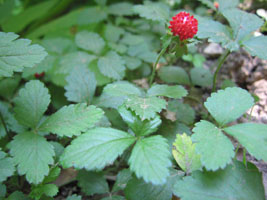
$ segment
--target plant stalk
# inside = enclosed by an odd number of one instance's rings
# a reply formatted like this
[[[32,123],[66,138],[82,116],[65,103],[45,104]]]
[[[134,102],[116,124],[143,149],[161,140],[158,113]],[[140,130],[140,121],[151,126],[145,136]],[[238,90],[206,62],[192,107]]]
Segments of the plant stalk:
[[[216,88],[216,84],[217,76],[222,66],[226,59],[229,55],[230,54],[230,50],[228,50],[220,57],[218,65],[213,77],[213,83],[212,92],[215,92]]]

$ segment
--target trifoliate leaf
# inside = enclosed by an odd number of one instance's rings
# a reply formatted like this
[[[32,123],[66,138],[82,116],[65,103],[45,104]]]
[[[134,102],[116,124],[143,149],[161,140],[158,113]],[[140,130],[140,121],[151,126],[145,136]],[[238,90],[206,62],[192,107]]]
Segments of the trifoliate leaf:
[[[192,176],[188,176],[183,179],[178,181],[174,186],[174,190],[173,191],[175,195],[181,198],[181,200],[217,200],[221,199],[226,200],[264,200],[264,188],[262,183],[262,179],[261,175],[258,170],[253,164],[249,163],[245,167],[242,162],[235,161],[233,166],[229,166],[223,170],[219,170],[215,172],[194,172]]]
[[[184,69],[180,67],[172,66],[165,66],[161,68],[160,69],[158,73],[158,74],[161,80],[162,80],[167,83],[171,83],[184,84],[189,85],[190,83],[190,81],[188,75]]]
[[[161,120],[159,116],[157,114],[156,117],[150,120],[146,120],[148,119],[142,121],[139,116],[136,115],[133,111],[129,110],[123,105],[121,106],[120,106],[118,110],[120,114],[123,119],[128,125],[136,136],[146,136],[156,131],[158,127],[161,123]]]
[[[211,95],[204,104],[207,109],[217,122],[222,126],[226,125],[226,124],[235,120],[245,113],[249,108],[253,106],[254,102],[254,100],[252,96],[245,90],[237,87],[233,87],[231,88],[227,88],[224,90],[220,90],[215,93],[212,93]]]
[[[120,16],[128,16],[133,15],[132,7],[133,9],[133,4],[132,4],[128,2],[121,2],[112,4],[108,7],[108,11],[106,11],[110,14]]]
[[[125,102],[126,107],[131,109],[133,111],[139,116],[140,116],[141,120],[150,119],[155,117],[157,112],[158,113],[162,111],[161,110],[166,108],[166,101],[157,97],[148,97],[144,98],[136,96],[130,96]]]
[[[77,33],[75,37],[75,41],[78,47],[82,48],[82,49],[90,51],[95,53],[98,54],[102,51],[105,45],[105,43],[104,41],[97,33],[85,31],[80,31],[82,32]]]
[[[49,117],[42,123],[39,129],[40,131],[49,132],[56,134],[60,136],[65,136],[70,137],[80,135],[82,131],[83,132],[87,131],[90,128],[94,127],[97,122],[102,118],[104,113],[101,109],[97,108],[94,106],[86,106],[86,104],[77,104],[73,105],[65,106]]]
[[[154,3],[146,1],[144,4],[145,5],[136,5],[133,7],[133,11],[143,17],[150,20],[157,21],[166,22],[169,18],[169,11],[170,13],[168,6],[162,3]]]
[[[190,173],[196,170],[197,170],[201,169],[202,165],[201,167],[200,155],[196,154],[195,148],[195,144],[193,144],[191,139],[189,135],[188,137],[187,134],[183,133],[183,135],[180,135],[178,134],[177,133],[175,142],[173,144],[173,148],[172,153],[175,159],[178,164],[182,169],[184,171],[187,173]]]
[[[133,177],[128,183],[125,189],[125,195],[127,199],[128,200],[168,200],[172,199],[172,190],[173,186],[180,178],[178,171],[174,170],[171,170],[171,174],[170,175],[167,179],[167,183],[163,185],[152,185],[154,184],[144,182],[144,180]]]
[[[212,84],[213,76],[210,71],[210,70],[204,68],[200,68],[196,67],[192,69],[191,68],[190,73],[191,79],[193,84],[196,85],[204,87],[210,87]]]
[[[20,89],[19,94],[15,99],[14,102],[15,102],[15,106],[14,110],[15,112],[15,116],[19,123],[23,125],[28,127],[35,128],[38,124],[44,113],[47,109],[47,108],[50,103],[50,95],[48,91],[48,90],[43,83],[38,80],[33,80],[27,83],[26,83],[24,88]]]
[[[262,59],[267,60],[267,53],[266,55],[267,49],[267,37],[265,36],[260,36],[258,37],[253,37],[250,39],[244,42],[243,43],[245,49],[253,56],[257,56]]]
[[[43,185],[41,184],[37,186],[32,189],[30,194],[28,195],[31,197],[38,200],[42,198],[40,197],[44,198],[44,196],[53,197],[58,193],[58,187],[54,184],[47,184]]]
[[[43,60],[47,54],[44,49],[40,46],[35,44],[36,45],[31,45],[31,41],[27,39],[17,39],[19,36],[13,33],[8,33],[0,32],[0,77],[11,77],[13,74],[13,72],[20,72],[22,71],[24,67],[32,67]]]
[[[243,123],[245,124],[239,124],[228,127],[224,129],[228,134],[234,137],[239,141],[242,146],[246,148],[248,152],[259,160],[263,159],[261,160],[267,161],[267,153],[266,155],[267,149],[267,125],[265,124],[247,123]]]
[[[61,57],[60,62],[60,68],[55,72],[66,74],[70,73],[72,70],[79,66],[86,67],[88,67],[89,63],[91,63],[96,57],[96,56],[88,54],[88,53],[81,51],[77,51],[75,52],[69,53]]]
[[[115,192],[121,191],[119,190],[124,190],[124,189],[126,186],[128,182],[128,181],[132,179],[132,172],[128,169],[125,169],[121,170],[118,174],[116,178],[116,181],[114,185],[113,186],[112,190],[113,194]]]
[[[103,93],[104,93],[111,96],[123,96],[136,95],[141,96],[141,91],[138,87],[133,84],[129,82],[123,81],[119,81],[117,82],[116,82],[106,85],[103,91]]]
[[[155,185],[162,184],[166,182],[168,176],[170,175],[169,168],[171,166],[170,155],[168,144],[166,139],[159,135],[153,136],[146,138],[138,140],[133,149],[129,161],[130,169],[134,172],[138,178],[143,178],[146,182],[150,182]]]
[[[50,143],[46,141],[46,139],[39,135],[31,132],[27,132],[16,135],[10,144],[10,154],[14,157],[14,161],[17,166],[18,164],[18,174],[22,175],[26,174],[26,178],[29,183],[37,184],[42,182],[45,176],[47,176],[49,172],[49,165],[53,164],[53,156],[55,155],[53,147]]]
[[[107,182],[102,172],[89,172],[84,170],[80,170],[82,171],[79,171],[78,176],[77,174],[78,186],[83,190],[81,191],[87,195],[102,194],[109,192],[109,187]]]
[[[115,52],[113,51],[109,51],[105,56],[100,58],[98,61],[98,66],[101,73],[106,76],[113,79],[118,80],[122,79],[125,75],[125,68],[124,64],[125,64],[124,60]]]
[[[66,92],[65,95],[69,101],[80,103],[87,103],[87,104],[91,103],[94,95],[97,83],[95,77],[94,73],[89,70],[88,68],[82,67],[76,67],[70,74],[66,79],[67,83],[68,83],[65,87]]]
[[[178,99],[183,97],[187,95],[187,91],[181,86],[177,86],[161,85],[155,84],[157,85],[153,85],[147,92],[148,95],[151,96],[164,96],[166,97]]]
[[[201,122],[197,123],[196,124],[194,129],[193,130],[194,133],[192,137],[192,141],[197,144],[196,145],[196,153],[200,155],[202,164],[206,167],[206,169],[215,171],[216,170],[220,168],[225,168],[227,164],[229,164],[234,156],[234,147],[230,140],[223,134],[221,130],[211,123],[207,121],[203,120]]]
[[[6,152],[5,154],[2,150],[1,152],[1,147],[0,150],[0,182],[2,182],[6,180],[8,176],[9,177],[12,176],[15,170],[15,168],[14,163],[12,158],[6,156]]]
[[[79,13],[77,21],[79,25],[85,25],[94,23],[98,23],[106,19],[107,17],[107,13],[103,8],[99,6],[96,6],[92,7],[92,6],[85,9],[84,9]]]
[[[233,9],[227,9],[222,12],[222,13],[226,18],[230,24],[230,25],[233,30],[233,39],[238,42],[242,41],[243,38],[260,28],[263,24],[263,20],[258,17],[254,14],[249,13],[244,11],[239,10],[241,9],[231,8]]]
[[[65,150],[61,158],[61,163],[65,168],[73,166],[79,169],[84,168],[88,170],[96,170],[94,169],[100,170],[104,168],[104,167],[113,163],[117,157],[121,155],[125,149],[127,149],[130,145],[134,143],[135,137],[125,132],[110,128],[95,128],[97,129],[92,129],[81,135],[72,141],[72,142]]]

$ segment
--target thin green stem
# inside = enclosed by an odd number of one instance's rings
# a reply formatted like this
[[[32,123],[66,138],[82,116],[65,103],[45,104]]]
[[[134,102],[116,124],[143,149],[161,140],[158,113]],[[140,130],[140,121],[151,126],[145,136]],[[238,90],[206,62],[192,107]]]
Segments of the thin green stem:
[[[165,52],[166,52],[167,48],[163,48],[160,52],[154,65],[153,64],[153,68],[149,83],[150,88],[152,84],[155,76],[156,69],[160,59]]]
[[[8,130],[5,122],[3,116],[1,112],[0,113],[0,119],[4,127],[6,133],[8,136]]]
[[[217,76],[223,64],[228,56],[229,56],[230,52],[228,49],[224,54],[220,57],[218,65],[213,77],[213,83],[212,92],[215,92],[216,88],[216,84]]]

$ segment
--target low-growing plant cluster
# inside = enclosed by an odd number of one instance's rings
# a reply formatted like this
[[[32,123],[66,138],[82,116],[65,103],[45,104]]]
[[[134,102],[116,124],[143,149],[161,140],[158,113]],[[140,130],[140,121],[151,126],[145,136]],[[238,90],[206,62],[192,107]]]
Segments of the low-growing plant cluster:
[[[246,159],[248,154],[259,160],[267,161],[267,124],[237,121],[241,117],[250,119],[248,110],[253,108],[258,98],[243,88],[229,84],[222,87],[217,82],[220,70],[231,53],[244,49],[252,56],[267,59],[267,37],[263,35],[255,37],[253,33],[263,27],[264,19],[240,9],[238,0],[160,1],[155,2],[147,1],[142,2],[97,0],[88,2],[65,0],[29,1],[1,0],[0,6],[0,112],[0,199],[14,200],[43,199],[63,199],[72,200],[91,199],[114,200],[170,200],[179,198],[183,200],[261,200],[265,199],[262,177],[257,167]],[[203,66],[206,59],[196,47],[208,42],[219,43],[225,51],[218,60],[214,71]],[[237,156],[239,151],[243,151],[243,161],[238,161]],[[76,187],[76,190],[69,189],[65,195],[61,194],[64,188]],[[182,59],[185,67],[178,66]],[[205,98],[204,90],[210,96]]]

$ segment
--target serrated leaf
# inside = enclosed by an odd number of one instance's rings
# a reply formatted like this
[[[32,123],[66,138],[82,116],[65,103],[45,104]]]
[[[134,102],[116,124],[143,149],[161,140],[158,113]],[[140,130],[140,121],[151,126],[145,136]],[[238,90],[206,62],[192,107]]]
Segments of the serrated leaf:
[[[103,94],[106,94],[112,96],[123,96],[136,95],[140,96],[142,94],[140,89],[138,87],[131,83],[126,81],[117,81],[119,82],[114,82],[110,84],[106,85],[103,91]]]
[[[105,28],[105,33],[104,31],[105,38],[107,41],[114,42],[118,42],[118,41],[120,38],[123,33],[124,35],[124,31],[125,32],[123,28],[118,27],[111,24],[108,24]]]
[[[129,70],[134,70],[140,67],[142,63],[142,62],[139,58],[127,56],[124,56],[123,58],[124,62],[125,60],[126,66]]]
[[[129,163],[131,171],[135,172],[136,176],[139,178],[143,178],[146,182],[150,182],[155,185],[162,184],[166,183],[167,177],[170,175],[169,168],[171,166],[170,155],[168,144],[166,139],[159,135],[153,136],[146,138],[138,140],[133,149],[131,155],[129,159]]]
[[[96,170],[94,169],[100,170],[104,168],[104,167],[113,163],[117,157],[121,155],[125,149],[127,149],[130,145],[134,143],[135,137],[125,132],[110,128],[95,128],[97,129],[92,129],[81,135],[72,141],[71,145],[68,146],[63,154],[60,159],[61,163],[65,168],[73,166],[79,169],[84,168],[88,170]]]
[[[224,90],[220,90],[215,93],[212,93],[211,95],[204,104],[207,109],[217,122],[222,126],[226,125],[226,124],[235,120],[245,113],[248,109],[252,107],[254,103],[254,99],[253,98],[246,90],[236,87],[229,87]]]
[[[190,83],[189,77],[185,70],[183,68],[174,66],[165,66],[161,68],[160,69],[158,73],[158,74],[161,80],[162,80],[167,83],[171,83],[184,84],[189,85]]]
[[[157,21],[166,22],[169,18],[169,9],[167,5],[162,3],[154,3],[146,1],[144,4],[145,5],[136,5],[133,7],[133,11],[143,17],[150,20]]]
[[[27,83],[26,83],[24,88],[20,89],[19,94],[14,100],[15,104],[14,110],[15,112],[15,116],[19,123],[23,125],[28,127],[35,128],[38,124],[47,108],[50,103],[50,95],[48,91],[48,90],[43,83],[38,80],[33,80]]]
[[[232,38],[236,41],[240,43],[245,37],[258,29],[263,25],[263,20],[258,17],[254,14],[253,14],[234,8],[230,9],[227,9],[222,12],[222,13],[228,21],[229,22],[231,27],[233,30],[233,36]]]
[[[156,117],[150,120],[146,120],[148,119],[142,121],[139,116],[136,115],[133,111],[127,110],[125,106],[123,105],[121,106],[120,106],[118,110],[120,114],[123,119],[128,125],[136,136],[146,136],[156,131],[158,127],[161,123],[161,120],[159,116],[157,114]]]
[[[245,49],[253,56],[257,56],[262,59],[267,60],[267,53],[266,55],[267,49],[267,37],[265,36],[260,36],[258,37],[253,37],[248,40],[244,42],[243,43]]]
[[[79,47],[85,50],[87,50],[95,53],[98,54],[102,51],[105,45],[105,43],[104,41],[97,33],[85,31],[80,31],[82,32],[77,33],[75,37],[75,42],[77,45]]]
[[[204,68],[200,68],[196,67],[190,70],[190,74],[192,82],[194,85],[198,85],[204,87],[210,87],[212,84],[213,76],[210,71],[210,70]]]
[[[109,187],[107,182],[102,172],[89,172],[84,170],[80,170],[82,171],[79,171],[78,176],[77,174],[78,185],[81,189],[83,193],[84,193],[87,195],[101,194],[108,193],[109,191]]]
[[[49,172],[49,165],[53,164],[53,156],[55,155],[53,147],[50,143],[46,141],[46,139],[41,136],[31,132],[27,132],[16,135],[10,143],[10,153],[13,157],[15,164],[18,165],[18,174],[22,175],[26,174],[26,178],[29,183],[37,184],[42,182],[45,176],[47,176]]]
[[[57,166],[55,167],[53,167],[51,168],[49,173],[48,176],[46,176],[42,183],[46,184],[51,182],[55,181],[60,174],[61,170],[61,168]],[[51,145],[51,142],[50,143]]]
[[[106,19],[107,17],[107,13],[102,7],[98,6],[92,6],[85,9],[84,9],[79,13],[77,21],[79,25],[85,25],[94,23],[98,23]]]
[[[58,187],[54,184],[46,184],[44,185],[39,185],[35,187],[31,190],[31,192],[29,196],[33,198],[38,200],[42,198],[41,197],[45,196],[43,195],[50,197],[54,197],[58,192]]]
[[[9,177],[12,176],[15,170],[15,168],[14,163],[12,158],[8,157],[6,157],[6,152],[5,154],[2,150],[1,152],[1,147],[0,149],[0,182],[2,182],[6,180],[8,176]]]
[[[52,38],[46,38],[42,40],[42,46],[50,53],[54,53],[60,55],[64,54],[70,51],[71,50],[76,50],[76,47],[73,41],[67,38],[61,37],[54,37]]]
[[[132,179],[132,172],[128,169],[125,169],[121,170],[118,174],[116,178],[116,181],[114,185],[113,184],[112,192],[114,193],[124,189],[126,186],[128,182],[128,181]]]
[[[29,200],[31,199],[26,196],[26,195],[19,191],[16,191],[14,192],[10,195],[8,196],[7,200]]]
[[[55,72],[66,74],[70,73],[72,70],[79,66],[86,67],[95,59],[96,59],[96,56],[88,54],[88,53],[81,51],[74,51],[76,52],[69,53],[61,57],[60,62],[60,68]]]
[[[153,85],[147,92],[148,95],[151,96],[164,96],[166,97],[178,99],[183,97],[187,95],[187,91],[183,88],[185,87],[180,86],[176,85],[178,86],[161,85],[155,84],[157,85]]]
[[[128,200],[170,200],[172,197],[172,190],[173,186],[180,178],[178,171],[174,170],[171,170],[171,174],[167,179],[167,183],[163,185],[152,185],[154,184],[144,182],[144,180],[133,177],[128,183],[125,189],[125,195],[127,199]]]
[[[242,164],[241,162],[235,161],[233,166],[229,166],[225,169],[214,172],[197,172],[193,173],[193,176],[188,176],[183,179],[178,181],[175,185],[173,191],[175,195],[181,198],[181,200],[213,200],[217,199],[232,200],[264,200],[264,188],[262,184],[262,180],[261,175],[258,170],[253,164],[249,163],[247,167]]]
[[[72,71],[68,77],[66,77],[67,85],[64,87],[66,91],[65,95],[69,101],[80,103],[87,103],[87,104],[91,103],[94,95],[97,83],[95,77],[94,73],[89,70],[88,68],[82,67],[77,67]]]
[[[228,127],[223,130],[228,133],[230,135],[236,138],[241,145],[246,148],[248,152],[259,160],[263,159],[261,160],[267,161],[267,153],[266,155],[267,149],[267,126],[266,124],[246,123],[242,123],[244,124],[239,124]]]
[[[187,173],[190,173],[196,170],[198,170],[202,168],[200,159],[200,155],[196,154],[195,148],[195,144],[193,144],[190,136],[187,136],[187,134],[183,133],[183,135],[180,135],[178,134],[177,133],[175,142],[173,144],[174,149],[173,147],[172,153],[175,159],[178,164],[182,169],[184,171]]]
[[[31,46],[31,41],[27,39],[17,39],[19,36],[13,33],[8,33],[0,32],[0,77],[11,77],[13,74],[13,72],[20,72],[22,71],[24,67],[32,67],[36,64],[40,62],[45,58],[47,54],[44,49],[40,46],[35,44]]]
[[[83,132],[87,131],[90,128],[94,127],[97,122],[102,118],[104,113],[101,109],[91,105],[92,106],[86,106],[86,104],[82,103],[83,104],[78,104],[66,106],[63,107],[44,121],[39,128],[40,131],[49,132],[56,134],[60,136],[65,136],[70,137],[80,135],[82,131]]]
[[[144,98],[136,96],[130,96],[125,102],[126,107],[131,109],[133,111],[139,116],[140,116],[141,120],[150,119],[155,117],[157,112],[158,113],[162,111],[161,110],[166,108],[166,101],[157,97],[148,97]]]
[[[125,68],[124,64],[125,64],[124,60],[115,52],[113,51],[109,51],[105,56],[100,58],[98,61],[98,66],[101,73],[106,76],[110,78],[112,78],[116,80],[121,80],[125,75]]]
[[[214,171],[220,168],[225,168],[227,164],[229,164],[234,156],[234,147],[229,138],[228,138],[223,134],[221,130],[211,123],[207,121],[203,120],[200,122],[195,124],[195,128],[193,130],[194,133],[192,137],[192,141],[197,144],[196,145],[196,153],[200,155],[202,164],[206,167],[207,170],[212,170]]]
[[[108,11],[106,11],[110,14],[120,16],[128,16],[133,15],[133,11],[132,10],[133,6],[134,5],[128,2],[120,2],[118,3],[114,3],[112,4],[108,7]]]

